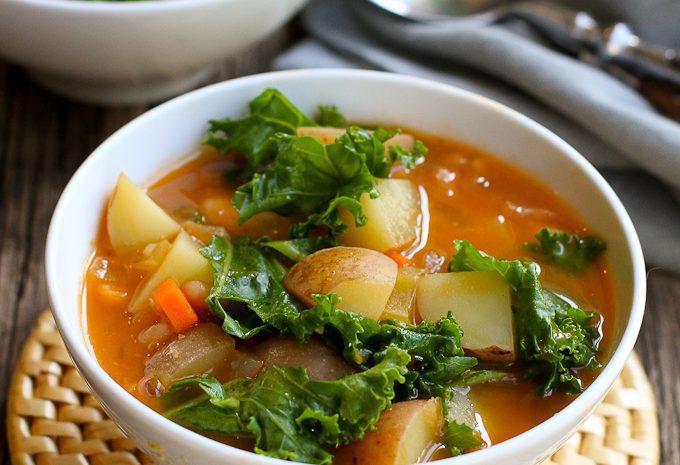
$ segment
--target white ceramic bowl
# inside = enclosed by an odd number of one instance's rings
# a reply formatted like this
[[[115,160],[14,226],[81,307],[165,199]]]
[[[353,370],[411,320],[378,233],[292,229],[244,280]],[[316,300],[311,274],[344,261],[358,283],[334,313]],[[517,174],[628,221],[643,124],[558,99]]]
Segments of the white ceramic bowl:
[[[0,0],[0,55],[27,68],[36,80],[55,91],[79,100],[108,104],[129,104],[156,101],[184,92],[207,80],[216,70],[222,60],[265,37],[297,12],[307,0],[152,0],[129,2],[113,2],[74,0]]]
[[[400,124],[463,141],[486,150],[534,175],[557,191],[608,244],[607,255],[614,279],[617,305],[614,336],[615,352],[593,384],[567,407],[545,422],[525,433],[487,449],[456,458],[446,460],[446,464],[529,465],[548,455],[580,425],[602,399],[622,369],[634,345],[642,320],[646,291],[645,270],[639,242],[628,215],[612,190],[590,164],[570,146],[540,125],[493,101],[449,86],[404,76],[365,71],[337,70],[308,71],[304,70],[257,75],[222,83],[195,91],[164,104],[134,120],[103,143],[84,163],[71,180],[58,203],[49,231],[46,260],[49,291],[57,324],[76,365],[107,411],[143,450],[168,465],[285,464],[279,461],[229,447],[182,428],[142,405],[111,379],[97,363],[84,333],[80,306],[84,263],[90,255],[103,207],[120,171],[125,171],[135,181],[146,184],[183,162],[205,134],[207,120],[226,116],[239,117],[247,111],[247,102],[267,87],[277,87],[305,112],[313,112],[318,103],[336,104],[351,120]]]

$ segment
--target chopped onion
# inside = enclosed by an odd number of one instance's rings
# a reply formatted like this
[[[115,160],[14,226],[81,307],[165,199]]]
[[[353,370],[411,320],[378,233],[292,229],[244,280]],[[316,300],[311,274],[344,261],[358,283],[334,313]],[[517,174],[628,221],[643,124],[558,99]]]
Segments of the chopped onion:
[[[257,345],[254,350],[254,355],[263,360],[265,368],[276,366],[286,367],[297,366],[306,368],[310,379],[319,380],[335,380],[354,372],[343,358],[316,338],[312,338],[308,344],[302,345],[292,339],[281,337],[274,337]]]

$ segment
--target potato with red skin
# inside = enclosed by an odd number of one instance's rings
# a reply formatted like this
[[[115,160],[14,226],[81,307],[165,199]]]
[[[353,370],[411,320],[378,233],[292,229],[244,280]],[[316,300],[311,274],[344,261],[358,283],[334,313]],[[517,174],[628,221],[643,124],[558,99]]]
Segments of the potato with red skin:
[[[470,272],[438,273],[423,276],[417,283],[416,297],[418,312],[424,321],[435,322],[451,312],[463,330],[462,345],[465,351],[484,361],[495,362],[513,362],[516,358],[513,314],[511,304],[511,290],[509,284],[495,271],[472,271]]]
[[[354,369],[336,352],[323,343],[317,338],[313,338],[306,344],[301,344],[293,339],[285,337],[273,337],[254,346],[252,354],[264,362],[262,370],[273,366],[284,367],[301,367],[305,368],[310,379],[327,381],[335,380],[354,373]]]
[[[379,319],[395,286],[398,268],[395,262],[384,254],[368,249],[353,247],[336,247],[321,250],[305,258],[290,269],[283,281],[286,289],[311,308],[315,303],[312,296],[316,294],[335,294],[343,299],[337,306],[341,309],[355,312],[375,320]]]
[[[441,402],[437,397],[427,400],[415,400],[396,403],[389,409],[382,413],[374,431],[368,431],[363,439],[338,448],[335,454],[334,465],[407,465],[417,463],[431,446],[440,440],[443,423],[443,418]]]
[[[145,364],[145,377],[155,377],[166,387],[183,378],[210,374],[226,365],[236,354],[234,339],[223,331],[217,324],[205,323],[179,334],[170,342],[151,356]]]

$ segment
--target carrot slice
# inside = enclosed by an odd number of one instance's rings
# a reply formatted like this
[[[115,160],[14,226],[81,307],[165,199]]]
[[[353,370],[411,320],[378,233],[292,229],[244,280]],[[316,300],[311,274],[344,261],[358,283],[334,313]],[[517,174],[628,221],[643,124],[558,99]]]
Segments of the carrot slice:
[[[159,285],[152,293],[152,297],[157,306],[160,308],[167,318],[174,330],[178,332],[184,331],[194,325],[198,320],[197,314],[193,309],[177,283],[174,279],[168,278]]]
[[[399,267],[409,266],[413,265],[412,264],[411,260],[404,256],[399,252],[394,250],[386,251],[386,255],[394,261],[396,262]]]

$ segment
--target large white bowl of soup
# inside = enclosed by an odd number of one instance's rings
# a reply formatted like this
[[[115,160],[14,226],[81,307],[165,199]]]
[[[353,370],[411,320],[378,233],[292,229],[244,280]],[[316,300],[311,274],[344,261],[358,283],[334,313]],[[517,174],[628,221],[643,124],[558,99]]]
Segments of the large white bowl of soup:
[[[537,123],[491,100],[446,85],[399,75],[353,70],[300,71],[256,75],[214,85],[174,99],[132,121],[100,146],[80,167],[63,193],[52,220],[47,243],[47,277],[54,316],[73,360],[104,408],[141,449],[162,464],[252,464],[299,463],[396,465],[441,460],[445,463],[526,465],[541,462],[574,432],[602,400],[629,357],[643,319],[646,272],[637,235],[620,201],[596,170],[570,146]]]
[[[306,0],[8,0],[0,2],[0,56],[26,68],[31,76],[51,90],[75,99],[99,104],[120,105],[154,102],[178,95],[203,83],[213,76],[223,60],[264,38],[300,10]]]

